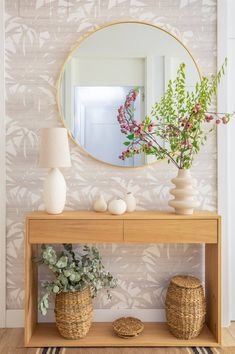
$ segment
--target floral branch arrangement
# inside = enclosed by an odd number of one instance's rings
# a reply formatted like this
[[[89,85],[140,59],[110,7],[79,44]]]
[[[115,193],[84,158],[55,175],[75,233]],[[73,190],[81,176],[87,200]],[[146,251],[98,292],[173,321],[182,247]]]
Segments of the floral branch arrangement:
[[[105,287],[113,288],[117,286],[117,280],[110,273],[105,270],[100,253],[96,247],[92,247],[84,246],[82,252],[75,253],[71,244],[63,244],[63,251],[59,254],[52,245],[42,245],[40,257],[37,261],[40,264],[45,264],[52,272],[55,278],[51,281],[42,282],[42,285],[45,291],[39,303],[39,308],[42,314],[46,315],[49,305],[49,297],[63,292],[69,292],[82,291],[85,287],[90,286],[92,297],[96,296],[98,291]],[[107,289],[108,296],[110,299],[110,294]]]
[[[225,72],[225,68],[227,64],[226,59],[220,70],[216,76],[213,75],[209,78],[203,76],[200,82],[196,84],[194,91],[187,91],[186,86],[185,63],[180,64],[176,78],[169,81],[167,89],[160,102],[156,103],[153,108],[149,118],[147,115],[139,125],[134,118],[135,106],[135,102],[139,93],[138,89],[131,90],[127,96],[124,105],[119,107],[117,117],[122,133],[126,135],[127,139],[123,144],[127,147],[118,158],[124,160],[137,154],[144,153],[147,155],[154,155],[158,160],[167,159],[168,163],[172,163],[179,169],[189,169],[193,162],[195,155],[199,153],[201,146],[205,144],[208,135],[213,129],[214,125],[227,124],[233,115],[228,113],[210,112],[210,107],[215,96],[221,79]],[[209,125],[209,129],[205,129],[206,123],[215,123]]]

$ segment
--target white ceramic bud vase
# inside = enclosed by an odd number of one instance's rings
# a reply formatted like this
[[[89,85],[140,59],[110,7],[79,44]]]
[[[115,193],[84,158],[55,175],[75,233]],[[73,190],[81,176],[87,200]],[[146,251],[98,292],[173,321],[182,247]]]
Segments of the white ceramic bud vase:
[[[65,205],[66,197],[66,183],[63,175],[58,168],[52,168],[49,173],[44,183],[44,189],[43,193],[45,206],[46,210],[49,214],[57,214],[62,213]]]
[[[134,212],[136,209],[136,199],[131,192],[127,192],[125,198],[125,203],[126,201],[127,210],[125,211],[130,212]]]
[[[107,209],[107,204],[102,194],[103,193],[99,193],[93,205],[94,210],[97,212],[105,212]]]
[[[169,201],[168,205],[175,208],[175,213],[185,215],[189,214],[193,214],[195,208],[199,206],[199,202],[198,202],[196,197],[199,192],[194,188],[195,180],[191,176],[190,170],[183,169],[179,169],[177,177],[172,179],[171,181],[176,187],[170,190],[170,194],[174,195],[174,199]]]

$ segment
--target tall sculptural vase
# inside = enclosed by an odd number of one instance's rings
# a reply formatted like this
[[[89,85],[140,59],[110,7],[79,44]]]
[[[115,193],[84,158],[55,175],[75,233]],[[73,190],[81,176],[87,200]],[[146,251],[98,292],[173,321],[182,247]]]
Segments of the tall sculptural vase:
[[[168,204],[175,209],[175,214],[193,214],[195,208],[199,206],[199,203],[196,196],[197,196],[198,192],[194,187],[195,181],[191,176],[190,170],[183,169],[179,169],[177,177],[173,178],[171,181],[176,187],[170,190],[170,194],[174,196],[174,199],[170,200]]]

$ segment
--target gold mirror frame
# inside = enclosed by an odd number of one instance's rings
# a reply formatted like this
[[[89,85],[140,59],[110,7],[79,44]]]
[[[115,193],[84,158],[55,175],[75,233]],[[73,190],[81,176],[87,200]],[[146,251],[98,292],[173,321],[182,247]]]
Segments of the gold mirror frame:
[[[61,108],[60,95],[60,91],[62,76],[64,72],[66,64],[70,59],[74,52],[78,49],[82,42],[88,38],[96,32],[108,27],[119,24],[125,24],[130,23],[141,24],[153,27],[167,34],[175,39],[187,52],[195,65],[199,75],[199,79],[201,80],[202,76],[198,65],[191,52],[181,40],[173,34],[159,26],[142,21],[132,20],[134,21],[115,21],[93,29],[80,38],[76,44],[72,48],[66,58],[61,68],[56,84],[56,100],[58,108],[60,119],[64,127],[67,129],[68,135],[71,139],[78,147],[80,150],[88,156],[97,161],[108,166],[119,169],[139,169],[146,168],[154,164],[159,163],[165,160],[165,159],[153,161],[148,164],[141,166],[120,166],[114,165],[96,158],[91,154],[80,146],[74,138],[68,129],[66,125],[64,117]]]

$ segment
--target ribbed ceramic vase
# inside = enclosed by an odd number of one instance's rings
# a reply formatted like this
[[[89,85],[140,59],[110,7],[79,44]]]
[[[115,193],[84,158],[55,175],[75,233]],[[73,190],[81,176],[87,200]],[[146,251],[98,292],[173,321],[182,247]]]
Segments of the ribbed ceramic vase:
[[[199,202],[198,202],[196,197],[199,192],[194,188],[195,180],[191,176],[190,170],[183,169],[179,169],[177,177],[173,178],[171,181],[176,187],[170,190],[170,194],[174,196],[174,199],[169,201],[168,205],[175,209],[175,213],[185,215],[189,214],[193,214],[195,208],[199,206]]]

